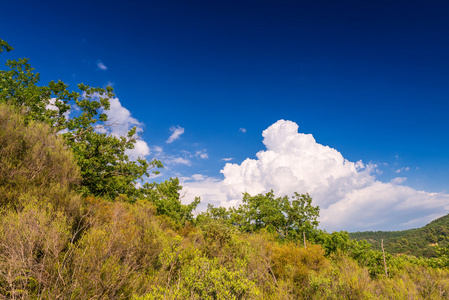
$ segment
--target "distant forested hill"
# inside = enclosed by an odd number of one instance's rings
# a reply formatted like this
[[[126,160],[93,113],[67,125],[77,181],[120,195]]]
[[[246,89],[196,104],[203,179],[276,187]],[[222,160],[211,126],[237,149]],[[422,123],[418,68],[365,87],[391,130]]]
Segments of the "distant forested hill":
[[[441,247],[449,246],[449,214],[433,221],[425,226],[421,228],[399,231],[372,231],[349,233],[350,237],[357,240],[366,240],[373,245],[374,249],[381,249],[381,240],[384,240],[384,249],[391,254],[404,254],[428,257],[436,257],[435,246],[437,245]]]

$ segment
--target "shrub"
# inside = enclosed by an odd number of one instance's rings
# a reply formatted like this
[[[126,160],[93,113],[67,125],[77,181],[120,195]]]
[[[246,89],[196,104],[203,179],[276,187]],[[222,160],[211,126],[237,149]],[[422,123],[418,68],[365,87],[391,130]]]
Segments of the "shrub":
[[[65,271],[66,267],[63,262],[63,253],[70,239],[70,225],[63,213],[55,211],[50,204],[45,205],[33,199],[28,199],[22,210],[18,212],[14,210],[2,211],[0,218],[0,297],[15,298],[46,297],[56,299],[59,295],[60,288],[64,280],[61,276]]]
[[[62,201],[68,196],[70,187],[79,181],[79,171],[71,152],[66,149],[61,138],[53,133],[47,125],[40,123],[30,122],[27,127],[22,116],[6,105],[0,104],[0,205],[4,206],[8,204],[18,205],[21,195],[27,194],[34,197],[51,199],[57,205],[58,200]]]
[[[82,299],[99,298],[123,299],[131,297],[134,292],[142,293],[146,291],[150,283],[151,275],[154,271],[157,264],[157,259],[162,249],[162,245],[159,240],[161,233],[154,224],[154,218],[152,214],[154,210],[150,203],[138,202],[134,206],[128,203],[111,203],[103,200],[97,208],[90,211],[91,227],[74,246],[71,262],[71,268],[69,293],[72,298]]]
[[[272,254],[272,269],[275,276],[280,280],[282,280],[288,283],[288,287],[290,295],[298,296],[307,283],[310,272],[314,271],[318,272],[328,266],[328,260],[324,257],[325,251],[320,245],[310,245],[306,248],[297,246],[293,243],[289,242],[281,245],[273,245]]]

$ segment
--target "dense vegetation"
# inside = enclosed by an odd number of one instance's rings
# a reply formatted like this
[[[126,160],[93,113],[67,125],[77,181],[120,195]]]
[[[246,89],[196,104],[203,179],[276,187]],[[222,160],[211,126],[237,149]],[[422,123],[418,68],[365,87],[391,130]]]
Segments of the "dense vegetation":
[[[382,240],[384,240],[384,246],[387,251],[392,254],[404,254],[427,257],[437,257],[440,248],[448,247],[449,243],[449,214],[433,221],[422,228],[399,231],[381,231],[373,232],[371,231],[350,233],[350,237],[359,240],[366,240],[373,245],[373,249],[380,249]]]
[[[80,92],[69,92],[62,82],[52,82],[45,86],[37,86],[39,76],[33,72],[26,59],[6,62],[10,70],[0,71],[0,299],[396,299],[447,299],[449,295],[449,248],[440,248],[436,258],[418,258],[406,255],[393,256],[374,249],[365,241],[352,240],[346,232],[328,233],[317,229],[319,211],[308,194],[296,194],[292,197],[276,197],[273,192],[257,195],[244,194],[241,205],[231,209],[209,206],[207,211],[194,216],[193,212],[200,199],[187,206],[180,203],[179,182],[176,178],[160,183],[145,184],[140,187],[137,183],[155,167],[162,167],[159,161],[132,160],[126,154],[126,149],[132,148],[136,138],[135,128],[125,137],[117,137],[97,128],[108,126],[107,117],[101,111],[108,107],[113,90],[79,86]],[[0,50],[13,50],[6,42],[0,40]],[[68,110],[79,112],[69,118]]]

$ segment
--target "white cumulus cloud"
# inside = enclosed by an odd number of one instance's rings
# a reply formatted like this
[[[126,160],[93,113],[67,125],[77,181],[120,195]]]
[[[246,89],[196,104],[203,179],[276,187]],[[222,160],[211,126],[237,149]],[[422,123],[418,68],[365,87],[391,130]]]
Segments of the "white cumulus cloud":
[[[56,101],[62,101],[56,98],[51,98],[46,106],[47,111],[48,110],[59,111],[59,109],[56,105]],[[63,114],[64,115],[66,119],[68,119],[71,112],[70,108],[68,111]]]
[[[236,201],[232,202],[228,199],[227,194],[223,190],[223,185],[221,180],[216,178],[210,177],[200,174],[195,174],[189,177],[180,177],[180,183],[183,188],[181,192],[184,196],[182,200],[184,204],[190,203],[197,197],[201,197],[201,202],[199,210],[204,210],[207,208],[207,204],[211,204],[215,206],[229,207],[236,204]]]
[[[246,133],[248,131],[244,128],[239,128],[239,131],[243,133]]]
[[[178,139],[179,139],[180,135],[182,135],[184,133],[185,129],[179,126],[175,127],[176,126],[172,126],[171,125],[170,130],[172,133],[166,142],[167,143],[171,143]]]
[[[143,132],[143,124],[133,117],[131,115],[130,111],[123,106],[118,98],[110,98],[110,106],[109,110],[104,111],[108,116],[107,127],[103,128],[98,131],[107,131],[115,136],[127,136],[128,131],[134,127],[137,127],[137,133]],[[139,157],[144,157],[150,154],[150,149],[148,145],[145,141],[140,138],[138,138],[135,144],[135,148],[133,149],[126,150],[126,154],[132,159],[136,159]]]
[[[132,149],[126,150],[126,154],[133,159],[137,159],[138,157],[142,158],[150,154],[150,149],[148,145],[145,141],[141,139],[137,139],[135,144],[134,145],[134,149]]]
[[[348,161],[336,150],[317,143],[311,134],[298,134],[298,125],[293,122],[281,120],[271,126],[262,133],[267,151],[261,151],[256,155],[258,159],[247,159],[240,164],[227,164],[221,172],[225,176],[224,183],[232,197],[240,197],[243,192],[248,192],[252,194],[259,193],[272,189],[278,193],[289,194],[296,192],[316,192],[323,193],[324,189],[332,188],[336,189],[332,199],[355,186],[362,188],[374,180],[369,174],[373,166],[365,165],[361,162],[354,163]],[[325,201],[333,201],[329,199]]]
[[[122,136],[126,135],[131,128],[137,126],[137,131],[140,132],[142,131],[142,124],[136,119],[132,117],[130,111],[123,106],[118,98],[110,98],[110,109],[104,111],[108,116],[108,122],[111,126],[111,130],[113,134],[118,136]]]
[[[376,179],[376,165],[347,161],[337,149],[317,143],[311,134],[298,133],[298,125],[290,121],[280,120],[265,130],[262,135],[266,150],[257,153],[257,159],[247,159],[240,164],[227,163],[221,171],[225,180],[218,181],[207,178],[202,180],[186,181],[186,185],[190,190],[213,199],[212,194],[205,189],[208,185],[211,191],[219,191],[219,197],[213,201],[224,206],[235,205],[242,197],[243,191],[252,194],[264,193],[273,189],[276,195],[291,195],[295,192],[308,193],[312,196],[314,205],[319,205],[321,210],[320,227],[329,230],[397,230],[423,225],[436,217],[449,213],[449,194],[431,193],[415,190],[402,184],[407,178],[399,177],[386,184]]]

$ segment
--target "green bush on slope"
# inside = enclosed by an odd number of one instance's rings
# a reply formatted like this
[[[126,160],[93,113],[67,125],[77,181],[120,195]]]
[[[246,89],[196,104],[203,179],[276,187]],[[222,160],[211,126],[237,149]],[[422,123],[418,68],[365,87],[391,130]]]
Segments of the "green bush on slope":
[[[79,169],[71,152],[67,150],[61,137],[55,135],[48,126],[42,123],[32,122],[26,126],[23,117],[7,105],[0,104],[0,205],[3,206],[8,204],[15,205],[20,202],[20,196],[25,194],[38,197],[57,198],[62,194],[66,196],[72,186],[79,182]]]

